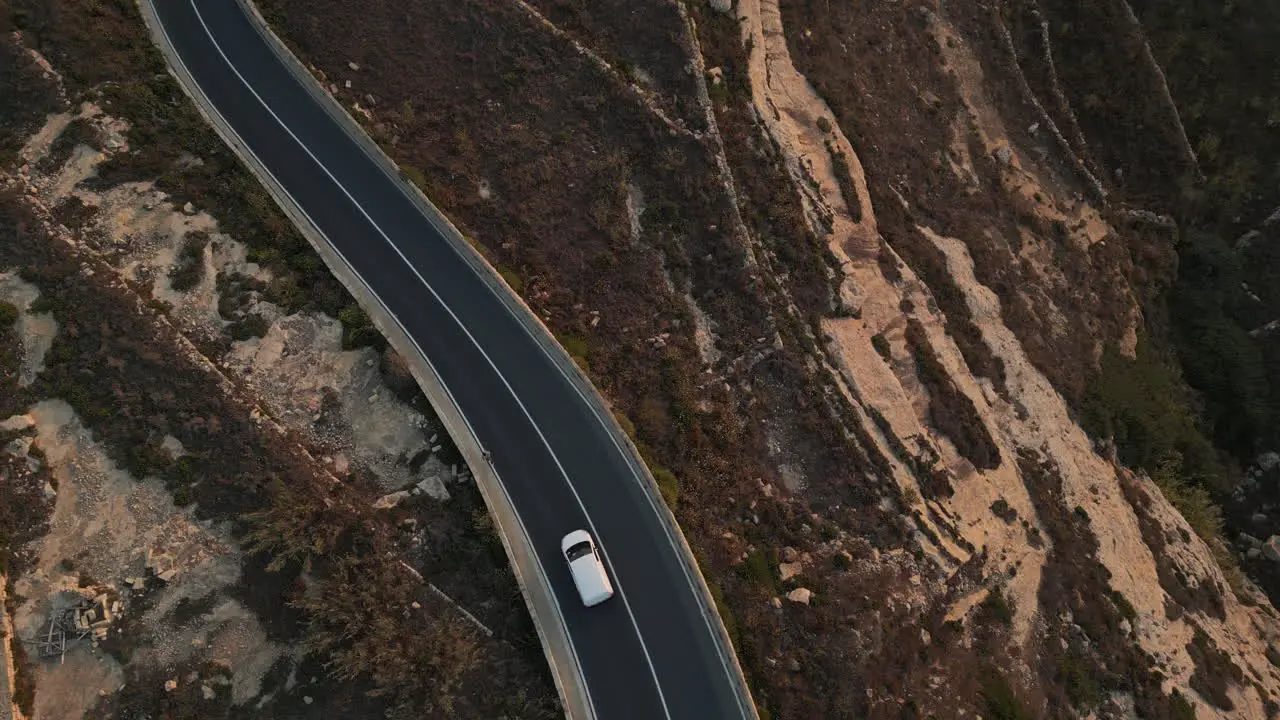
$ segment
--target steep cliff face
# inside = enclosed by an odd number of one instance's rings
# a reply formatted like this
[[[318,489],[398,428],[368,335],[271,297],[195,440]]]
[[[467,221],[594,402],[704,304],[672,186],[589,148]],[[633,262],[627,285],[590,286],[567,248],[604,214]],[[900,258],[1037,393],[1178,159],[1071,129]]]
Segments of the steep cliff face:
[[[1133,265],[1148,264],[1139,232],[1127,224],[1068,136],[1080,136],[1072,114],[1060,124],[1026,83],[999,15],[950,18],[933,4],[876,9],[743,0],[736,5],[748,51],[751,97],[761,122],[781,150],[813,231],[827,242],[845,274],[840,297],[853,316],[823,320],[836,370],[864,428],[884,456],[923,535],[919,544],[949,583],[977,564],[976,584],[1008,595],[1013,639],[1029,669],[1043,671],[1027,687],[1047,700],[1046,714],[1066,712],[1053,701],[1064,691],[1070,704],[1124,707],[1132,700],[1144,716],[1156,708],[1155,688],[1194,699],[1202,718],[1216,712],[1260,718],[1272,712],[1277,678],[1266,654],[1278,628],[1264,598],[1243,585],[1245,606],[1231,589],[1205,539],[1200,539],[1154,484],[1104,457],[1076,421],[1073,408],[1109,343],[1134,358],[1143,324]],[[1108,675],[1125,665],[1163,678],[1122,701]],[[1109,630],[1091,626],[1078,638],[1082,616],[1104,614],[1111,603],[1124,619]],[[948,608],[949,618],[973,617],[963,596]],[[1087,693],[1070,673],[1092,674],[1097,685]],[[1090,669],[1063,671],[1077,661]]]

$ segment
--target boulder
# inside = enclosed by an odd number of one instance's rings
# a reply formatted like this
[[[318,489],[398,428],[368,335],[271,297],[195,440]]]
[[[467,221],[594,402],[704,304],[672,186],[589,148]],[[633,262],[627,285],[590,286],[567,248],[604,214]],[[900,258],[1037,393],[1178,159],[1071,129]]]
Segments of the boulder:
[[[383,496],[377,499],[373,504],[374,509],[388,509],[394,507],[411,495],[408,491],[398,491]]]
[[[1280,535],[1272,535],[1263,545],[1262,550],[1263,554],[1271,561],[1280,563]]]
[[[806,588],[798,588],[786,594],[787,599],[793,602],[808,605],[813,597],[814,593],[810,590]]]
[[[784,562],[779,564],[779,570],[780,580],[784,582],[800,574],[803,568],[802,563],[798,562]]]
[[[24,414],[22,415],[15,415],[0,422],[0,431],[9,432],[19,432],[27,430],[34,426],[34,419],[29,415]]]
[[[1257,464],[1262,471],[1267,472],[1280,465],[1280,453],[1272,452],[1267,452],[1260,455],[1257,459]]]
[[[709,6],[714,10],[723,14],[728,14],[732,11],[733,5],[732,0],[708,0]]]

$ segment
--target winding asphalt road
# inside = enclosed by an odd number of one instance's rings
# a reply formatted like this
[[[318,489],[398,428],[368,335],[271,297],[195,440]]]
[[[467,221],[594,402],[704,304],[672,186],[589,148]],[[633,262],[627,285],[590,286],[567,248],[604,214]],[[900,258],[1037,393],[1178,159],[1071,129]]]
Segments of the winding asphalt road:
[[[243,143],[355,271],[428,358],[492,460],[552,588],[585,681],[590,705],[601,720],[630,718],[713,719],[755,717],[743,704],[739,676],[716,644],[716,629],[704,613],[678,543],[668,532],[633,463],[574,384],[428,216],[319,103],[284,64],[235,0],[154,0],[163,33],[199,89]],[[563,534],[580,527],[591,529],[602,545],[618,594],[605,604],[587,610],[580,603],[558,545]]]

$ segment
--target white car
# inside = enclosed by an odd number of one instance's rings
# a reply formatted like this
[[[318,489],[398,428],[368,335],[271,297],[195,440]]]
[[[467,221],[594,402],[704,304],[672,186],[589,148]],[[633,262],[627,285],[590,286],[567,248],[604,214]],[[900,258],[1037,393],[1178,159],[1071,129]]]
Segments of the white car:
[[[614,591],[594,541],[586,530],[577,530],[568,534],[562,539],[561,547],[584,605],[588,607],[598,605],[613,596]]]

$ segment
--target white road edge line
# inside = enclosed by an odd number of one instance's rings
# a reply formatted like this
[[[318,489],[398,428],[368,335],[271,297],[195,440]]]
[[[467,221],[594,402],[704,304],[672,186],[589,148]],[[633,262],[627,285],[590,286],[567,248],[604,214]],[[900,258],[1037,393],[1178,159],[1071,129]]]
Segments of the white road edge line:
[[[196,0],[188,1],[210,41],[231,70],[263,107],[355,206],[366,220],[395,252],[474,345],[519,407],[540,439],[575,498],[595,537],[601,537],[569,475],[527,408],[488,354],[458,317],[357,200],[274,111],[240,72],[217,41],[200,12]],[[613,573],[619,598],[622,602],[638,639],[666,717],[670,720],[671,716],[653,661],[623,588],[619,574],[614,569]],[[602,554],[612,570],[614,565],[601,545]]]
[[[520,530],[531,550],[538,575],[549,592],[553,607],[563,627],[579,678],[591,710],[592,717],[598,717],[590,689],[582,670],[582,663],[563,618],[563,612],[540,557],[533,547],[532,538],[506,488],[499,481],[498,486],[511,508]],[[330,241],[331,249],[368,290],[414,346],[433,374],[473,436],[479,442],[473,427],[448,387],[444,382],[430,359],[400,320],[336,246]],[[323,231],[301,204],[293,197],[265,163],[257,155],[229,121],[210,100],[208,104],[211,111],[221,118],[227,129],[231,132],[282,192],[290,198],[298,212],[303,215],[317,232],[324,236]],[[174,58],[182,66],[185,73],[194,81],[195,77],[186,65],[162,22],[157,21],[157,25],[171,47],[175,49]]]

